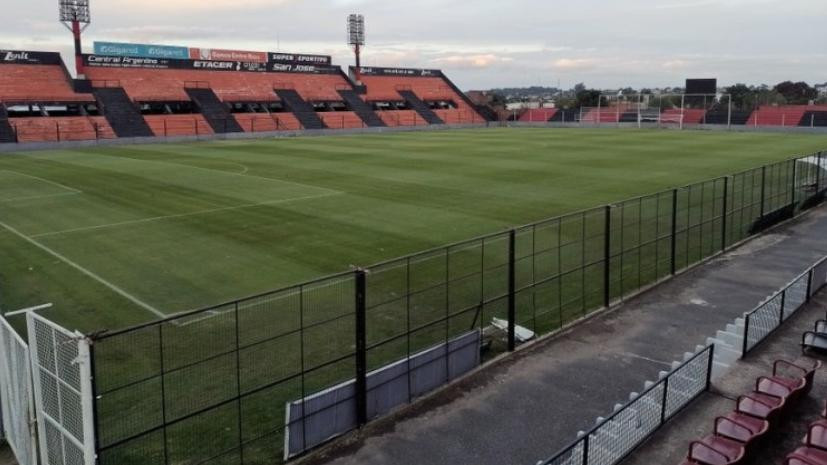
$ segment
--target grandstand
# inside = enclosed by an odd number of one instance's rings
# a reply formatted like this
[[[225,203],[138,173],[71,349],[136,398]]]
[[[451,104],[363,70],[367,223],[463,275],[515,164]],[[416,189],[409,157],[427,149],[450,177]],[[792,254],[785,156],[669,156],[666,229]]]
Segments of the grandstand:
[[[400,68],[351,67],[350,72],[356,81],[362,85],[365,92],[363,98],[380,116],[385,122],[402,121],[412,121],[416,124],[454,124],[468,122],[473,123],[486,121],[477,112],[473,103],[439,70],[424,70]]]
[[[439,70],[372,68],[351,69],[351,76],[346,75],[340,67],[331,65],[329,57],[321,57],[321,64],[301,65],[295,63],[296,57],[320,57],[315,55],[269,54],[267,62],[255,63],[185,59],[156,59],[137,57],[84,54],[82,58],[84,76],[73,80],[58,52],[6,51],[0,75],[0,142],[48,142],[107,139],[119,137],[166,137],[248,132],[294,131],[308,129],[343,129],[478,123],[485,121],[465,95]]]

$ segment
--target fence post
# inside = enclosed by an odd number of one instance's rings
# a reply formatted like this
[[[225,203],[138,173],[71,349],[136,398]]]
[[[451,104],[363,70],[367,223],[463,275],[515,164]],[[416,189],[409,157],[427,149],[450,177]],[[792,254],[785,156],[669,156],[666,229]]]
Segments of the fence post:
[[[812,287],[814,272],[814,268],[812,268],[808,271],[808,275],[807,288],[805,302],[809,302],[811,299]]]
[[[677,220],[677,206],[678,190],[673,188],[672,210],[671,229],[671,274],[675,275],[677,270],[676,265],[676,260]]]
[[[94,438],[94,443],[95,453],[97,454],[100,449],[100,442],[97,399],[98,399],[97,377],[94,340],[90,339],[88,346],[89,348],[89,357],[91,378],[90,380],[92,399],[92,426]]]
[[[610,291],[610,278],[611,256],[611,205],[607,205],[605,209],[604,256],[605,263],[604,268],[604,305],[607,309],[610,305],[611,292]]]
[[[791,206],[794,207],[796,203],[796,189],[797,185],[796,181],[797,175],[798,159],[793,159],[791,162],[793,166],[792,168],[791,195]]]
[[[587,433],[584,437],[583,444],[583,451],[582,464],[584,465],[588,465],[589,461],[589,456],[590,434]]]
[[[711,387],[712,377],[712,373],[714,368],[714,364],[715,344],[711,344],[709,349],[708,362],[707,376],[706,385],[706,391],[710,391]],[[745,339],[746,342],[746,336]]]
[[[516,230],[509,230],[508,271],[508,351],[514,351],[516,347],[516,298],[515,294],[516,280],[515,252],[516,238]]]
[[[766,165],[762,166],[761,189],[760,213],[760,217],[763,218],[765,214],[765,204],[766,182]]]
[[[669,375],[664,380],[664,388],[661,402],[661,406],[660,425],[664,424],[666,420],[666,410],[668,398],[669,382]]]
[[[367,423],[367,376],[366,335],[366,272],[360,269],[355,271],[355,315],[356,355],[355,359],[356,369],[356,408],[357,424],[361,427]]]
[[[726,252],[727,246],[727,214],[728,204],[729,182],[729,175],[724,178],[724,192],[723,199],[722,222],[722,246],[721,250]]]
[[[785,312],[786,298],[787,289],[785,288],[786,289],[782,290],[781,299],[779,322],[779,326],[783,325]]]
[[[821,177],[822,167],[822,156],[823,152],[819,152],[817,158],[817,164],[818,168],[816,172],[817,173],[816,186],[816,194],[820,196],[821,190],[821,181],[822,175]]]
[[[743,341],[742,354],[741,358],[745,357],[748,351],[748,338],[750,326],[751,315],[749,314],[745,316],[745,323]]]

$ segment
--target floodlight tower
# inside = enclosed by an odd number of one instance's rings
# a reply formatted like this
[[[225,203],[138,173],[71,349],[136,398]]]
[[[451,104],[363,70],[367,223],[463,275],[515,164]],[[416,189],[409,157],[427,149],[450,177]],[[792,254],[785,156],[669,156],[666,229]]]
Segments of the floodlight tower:
[[[72,32],[74,39],[76,67],[78,78],[84,74],[83,65],[81,43],[81,37],[82,33],[89,25],[91,21],[90,13],[89,0],[59,0],[60,22]]]
[[[360,14],[351,14],[348,18],[348,44],[354,48],[357,71],[361,66],[361,49],[365,44],[365,27],[364,16]]]

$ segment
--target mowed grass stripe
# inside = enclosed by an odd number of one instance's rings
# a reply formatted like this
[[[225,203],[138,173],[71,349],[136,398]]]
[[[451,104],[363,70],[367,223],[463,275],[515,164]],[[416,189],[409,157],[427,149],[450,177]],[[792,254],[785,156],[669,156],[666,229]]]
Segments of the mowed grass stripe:
[[[51,234],[39,238],[49,247],[168,313],[236,298],[390,258],[576,210],[717,176],[823,148],[825,138],[811,135],[721,133],[659,131],[497,129],[437,132],[99,148],[11,156],[0,159],[0,167],[48,179],[82,191],[82,195],[22,201],[0,206],[3,221],[28,236]],[[128,323],[148,318],[123,300],[86,292],[88,278],[67,271],[65,279],[36,276],[50,259],[36,251],[30,254],[6,253],[10,262],[0,272],[5,301],[17,308],[47,300],[59,304],[50,315],[84,329],[97,329],[101,321],[113,328],[113,320]],[[60,301],[84,307],[83,322],[61,306]],[[21,246],[14,236],[0,237],[0,249]],[[313,192],[344,192],[338,195],[292,201]],[[290,186],[279,199],[272,186]]]

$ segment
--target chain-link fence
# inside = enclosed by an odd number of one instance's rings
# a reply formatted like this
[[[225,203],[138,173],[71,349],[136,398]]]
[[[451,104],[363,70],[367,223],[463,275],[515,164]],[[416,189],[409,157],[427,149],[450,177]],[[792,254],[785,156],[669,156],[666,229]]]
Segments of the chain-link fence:
[[[617,410],[556,455],[541,463],[545,465],[614,465],[620,462],[641,443],[679,411],[708,389],[710,381],[712,364],[714,357],[714,346],[708,346],[680,365],[621,408]]]
[[[827,187],[823,171],[827,158],[819,153],[695,184],[563,216],[253,297],[114,333],[94,336],[97,448],[100,464],[274,464],[356,427],[451,380],[482,362],[533,337],[552,333],[702,261],[821,200]],[[481,356],[469,357],[468,345],[478,346]]]
[[[95,465],[95,435],[91,375],[92,371],[88,340],[82,334],[72,333],[40,316],[33,313],[27,313],[27,321],[36,411],[41,465]]]
[[[827,283],[827,257],[825,257],[797,277],[782,289],[771,296],[752,311],[746,314],[744,321],[744,336],[742,352],[742,356],[745,356],[777,329],[815,294],[821,290]]]
[[[15,456],[19,465],[37,465],[36,451],[35,420],[35,413],[29,351],[28,344],[15,331],[5,318],[0,315],[0,400],[2,400],[2,422],[6,440]]]

